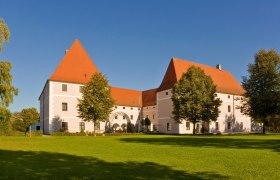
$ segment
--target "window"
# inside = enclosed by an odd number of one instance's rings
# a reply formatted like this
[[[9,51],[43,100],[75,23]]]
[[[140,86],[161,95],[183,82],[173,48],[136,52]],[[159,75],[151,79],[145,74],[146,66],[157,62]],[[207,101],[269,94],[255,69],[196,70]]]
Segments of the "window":
[[[166,92],[166,95],[168,95],[168,92]]]
[[[67,84],[62,84],[62,91],[67,92]]]
[[[125,107],[122,108],[125,109]]]
[[[140,108],[137,109],[140,110]]]
[[[153,120],[154,118],[154,113],[153,115]]]
[[[214,97],[217,97],[217,94],[215,92]]]
[[[243,122],[240,122],[240,129],[243,130]]]
[[[62,122],[62,130],[64,131],[68,131],[68,122]]]
[[[115,109],[117,109],[117,106],[115,106]]]
[[[148,107],[145,108],[148,109]]]
[[[190,122],[186,122],[186,130],[190,130]]]
[[[215,122],[215,126],[216,130],[219,130],[219,123],[217,122]]]
[[[80,131],[84,131],[85,129],[85,122],[81,122],[79,123],[80,129]]]
[[[125,118],[127,117],[123,116],[123,120],[127,119]]]
[[[115,116],[115,119],[118,119],[118,116]]]
[[[231,129],[231,122],[228,122],[228,129]]]
[[[230,99],[230,95],[228,95],[228,99]]]
[[[243,113],[243,107],[241,107],[240,110],[241,113]]]
[[[167,123],[167,131],[171,131],[171,124],[169,123]]]
[[[155,106],[152,108],[155,109]]]
[[[67,103],[62,103],[62,111],[67,111],[68,110]]]
[[[132,120],[133,119],[133,115],[130,115],[130,119]]]
[[[79,92],[82,93],[83,93],[84,86],[79,86]]]
[[[231,107],[232,106],[228,105],[228,112],[231,112]]]
[[[131,110],[133,110],[133,107],[131,107]]]

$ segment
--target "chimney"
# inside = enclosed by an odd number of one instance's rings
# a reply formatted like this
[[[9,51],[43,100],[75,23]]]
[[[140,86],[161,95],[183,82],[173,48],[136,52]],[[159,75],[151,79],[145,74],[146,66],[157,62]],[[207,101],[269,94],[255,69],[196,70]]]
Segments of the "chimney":
[[[66,49],[65,52],[66,55],[69,50],[67,49]]]
[[[216,67],[217,69],[222,70],[222,68],[221,64],[217,64]]]

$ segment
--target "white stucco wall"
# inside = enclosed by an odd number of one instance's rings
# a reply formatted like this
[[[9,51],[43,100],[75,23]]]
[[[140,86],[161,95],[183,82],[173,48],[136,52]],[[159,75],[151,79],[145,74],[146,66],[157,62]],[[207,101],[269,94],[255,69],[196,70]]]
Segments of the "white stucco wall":
[[[49,82],[47,81],[41,95],[39,101],[40,99],[40,124],[41,128],[43,131],[43,133],[48,134],[49,132],[49,94]]]
[[[158,119],[157,106],[155,105],[151,106],[149,106],[143,107],[142,112],[143,116],[142,114],[143,118],[144,118],[148,117],[151,122],[151,124],[149,128],[150,131],[157,130],[158,128]]]
[[[77,117],[78,115],[77,106],[78,102],[78,98],[82,98],[82,94],[80,91],[80,86],[84,86],[82,84],[70,83],[51,81],[50,80],[45,88],[43,94],[49,98],[43,99],[41,95],[40,102],[40,113],[46,112],[44,113],[49,115],[45,117],[45,128],[44,133],[48,134],[54,131],[59,131],[61,127],[61,122],[68,122],[68,132],[80,132],[80,122],[84,122],[81,118]],[[138,124],[140,117],[141,108],[137,107],[123,106],[114,106],[114,107],[109,119],[112,125],[116,123],[120,126],[129,122],[120,115],[124,113],[128,116],[131,123],[138,128]],[[94,130],[94,123],[90,122],[85,122],[85,127],[85,131],[90,131],[90,132]],[[100,128],[99,132],[104,132],[108,123],[104,122],[100,122]],[[67,103],[67,111],[62,111],[62,103]],[[62,84],[67,84],[67,91],[62,91]],[[114,119],[117,113],[118,119]],[[124,130],[120,128],[119,130]]]
[[[243,115],[240,111],[241,100],[242,97],[240,96],[229,94],[220,93],[216,93],[218,98],[219,98],[223,101],[221,106],[219,107],[220,113],[218,118],[216,122],[218,122],[219,128],[217,131],[215,122],[210,122],[209,128],[209,132],[214,133],[220,132],[224,133],[231,132],[251,132],[251,121],[250,117]],[[158,118],[159,131],[163,133],[178,134],[191,134],[193,129],[193,125],[191,122],[189,131],[186,128],[186,121],[184,121],[180,124],[174,122],[172,115],[173,103],[171,98],[172,94],[171,89],[163,91],[157,93]],[[171,123],[171,130],[167,130],[167,123]],[[231,127],[232,128],[228,129],[228,125],[229,121],[231,123]],[[200,129],[202,126],[201,121],[199,124]],[[230,112],[228,112],[228,106],[230,106]],[[241,129],[242,124],[243,122],[243,128]]]

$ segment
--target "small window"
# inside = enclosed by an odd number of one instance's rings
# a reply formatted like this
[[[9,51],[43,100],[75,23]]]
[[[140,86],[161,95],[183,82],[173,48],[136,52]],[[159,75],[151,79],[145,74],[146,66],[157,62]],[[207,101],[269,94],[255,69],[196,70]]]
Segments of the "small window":
[[[82,93],[83,93],[84,86],[79,86],[79,92]]]
[[[62,91],[67,92],[67,84],[62,84]]]
[[[117,106],[115,106],[115,109],[117,109]]]
[[[169,123],[167,123],[167,131],[171,131],[171,124]]]
[[[214,97],[217,97],[217,94],[215,92]]]
[[[131,110],[133,110],[133,107],[131,107]]]
[[[215,122],[215,126],[216,130],[219,130],[219,123],[217,122]]]
[[[227,125],[228,127],[226,128],[231,129],[231,122],[228,122]]]
[[[137,109],[140,110],[140,108]]]
[[[240,122],[240,129],[243,130],[243,122]]]
[[[62,130],[64,131],[68,131],[68,122],[62,122]]]
[[[125,118],[127,117],[123,116],[123,120],[127,119]]]
[[[186,122],[186,130],[190,130],[190,122]]]
[[[130,119],[132,120],[133,119],[133,115],[130,115]]]
[[[228,99],[230,99],[230,95],[228,95]]]
[[[148,109],[148,107],[145,108]]]
[[[62,103],[62,111],[67,111],[68,109],[68,108],[67,105],[68,107],[67,103]]]
[[[125,109],[125,107],[122,108]]]
[[[231,107],[232,106],[228,105],[228,112],[231,112]]]
[[[118,119],[118,116],[115,116],[115,119]]]
[[[241,113],[243,113],[243,107],[241,107],[240,110]]]
[[[79,123],[80,131],[84,131],[85,129],[85,122],[81,122]]]
[[[154,118],[154,113],[153,115],[153,120]]]
[[[166,95],[168,95],[168,92],[166,92]]]
[[[152,108],[155,109],[155,106]]]

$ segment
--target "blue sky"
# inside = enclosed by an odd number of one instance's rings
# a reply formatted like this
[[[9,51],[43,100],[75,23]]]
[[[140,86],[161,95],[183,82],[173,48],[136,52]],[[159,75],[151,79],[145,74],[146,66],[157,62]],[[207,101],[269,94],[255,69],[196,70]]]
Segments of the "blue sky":
[[[10,60],[14,66],[12,72],[14,79],[13,84],[21,90],[10,107],[10,111],[18,111],[26,107],[34,107],[39,108],[38,98],[46,81],[50,76],[63,57],[65,49],[69,48],[75,39],[79,39],[96,65],[108,78],[111,85],[130,89],[145,90],[159,86],[171,58],[176,57],[212,66],[221,63],[223,69],[230,71],[240,82],[246,73],[248,63],[253,62],[255,53],[262,48],[267,49],[274,48],[280,53],[280,1],[258,0],[208,0],[110,0],[102,0],[98,1],[90,0],[75,1],[41,0],[5,0],[0,0],[0,17],[4,18],[10,29],[11,35],[9,44],[5,45],[0,57],[1,60]]]

